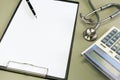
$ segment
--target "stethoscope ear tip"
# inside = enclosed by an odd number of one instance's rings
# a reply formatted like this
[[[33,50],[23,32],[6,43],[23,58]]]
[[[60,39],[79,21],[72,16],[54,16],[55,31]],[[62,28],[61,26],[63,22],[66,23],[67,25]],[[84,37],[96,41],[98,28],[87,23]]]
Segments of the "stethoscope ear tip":
[[[93,28],[87,28],[83,33],[83,38],[84,36],[85,40],[89,41],[93,41],[97,39],[97,37],[98,37],[95,29]]]

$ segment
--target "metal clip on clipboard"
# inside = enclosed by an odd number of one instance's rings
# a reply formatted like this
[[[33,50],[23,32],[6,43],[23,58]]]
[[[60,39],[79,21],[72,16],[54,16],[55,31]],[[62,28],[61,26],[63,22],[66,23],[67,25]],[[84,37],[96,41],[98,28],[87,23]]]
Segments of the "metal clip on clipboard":
[[[40,77],[46,78],[48,72],[48,68],[36,66],[28,63],[22,63],[14,61],[9,61],[6,66],[9,71],[17,72],[26,74],[30,75],[34,75]]]

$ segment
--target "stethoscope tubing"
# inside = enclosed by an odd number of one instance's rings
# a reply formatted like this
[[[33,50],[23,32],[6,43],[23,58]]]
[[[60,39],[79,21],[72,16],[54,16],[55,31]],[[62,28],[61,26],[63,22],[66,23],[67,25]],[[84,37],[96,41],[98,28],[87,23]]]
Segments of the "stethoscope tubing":
[[[97,9],[96,9],[92,6],[92,7],[94,11],[91,12],[84,16],[83,17],[80,13],[80,16],[83,22],[87,23],[88,24],[92,24],[96,25],[92,28],[87,28],[87,30],[85,30],[84,34],[83,32],[83,36],[86,40],[91,41],[92,41],[96,40],[97,36],[96,37],[97,33],[96,32],[99,27],[100,27],[101,23],[106,22],[106,21],[116,17],[116,16],[120,15],[120,4],[112,3],[108,3],[110,4],[107,4]],[[99,12],[106,9],[110,8],[113,7],[114,7],[118,9],[118,11],[117,11],[111,15],[101,20],[98,13]],[[94,21],[87,17],[93,16],[91,15],[96,14],[97,18],[98,18],[97,22],[92,22]],[[91,0],[89,0],[89,3],[92,5]]]

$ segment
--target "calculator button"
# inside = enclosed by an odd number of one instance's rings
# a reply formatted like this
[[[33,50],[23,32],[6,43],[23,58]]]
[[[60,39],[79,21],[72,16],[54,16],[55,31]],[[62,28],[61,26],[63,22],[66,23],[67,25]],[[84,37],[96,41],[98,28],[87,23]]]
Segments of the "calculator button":
[[[110,47],[116,42],[112,40],[109,41],[109,43],[108,41],[106,45],[109,47]]]
[[[111,38],[108,36],[104,38],[107,40],[109,40]]]
[[[116,55],[115,58],[119,60],[120,60],[120,55]]]
[[[120,56],[120,48],[117,52]]]
[[[110,39],[112,36],[110,34],[105,37],[106,39]]]
[[[112,43],[108,42],[106,45],[109,47],[112,46]]]
[[[110,34],[108,34],[107,37],[111,38],[113,36]]]
[[[109,40],[103,39],[102,42],[105,43]]]
[[[113,40],[108,41],[112,44],[116,41]]]
[[[118,47],[117,46],[113,46],[111,49],[114,51],[116,51]]]
[[[115,36],[117,39],[120,38],[120,32],[115,35]]]
[[[102,41],[104,43],[106,43],[109,39],[109,37],[105,37]]]
[[[113,37],[112,40],[115,41],[118,39],[115,37]]]
[[[111,31],[110,34],[113,35],[117,32],[115,32]]]
[[[113,29],[112,31],[116,33],[117,31],[117,29]]]

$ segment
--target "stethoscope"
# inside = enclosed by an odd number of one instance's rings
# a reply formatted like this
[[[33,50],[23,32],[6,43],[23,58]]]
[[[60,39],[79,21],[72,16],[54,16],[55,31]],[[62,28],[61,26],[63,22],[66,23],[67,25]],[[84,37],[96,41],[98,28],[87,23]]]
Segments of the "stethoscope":
[[[102,23],[117,16],[120,14],[120,4],[112,3],[108,3],[110,4],[107,4],[97,9],[90,13],[85,16],[82,16],[80,13],[81,20],[86,23],[89,24],[93,24],[96,26],[88,28],[83,32],[83,36],[85,39],[85,40],[89,41],[93,41],[97,39],[98,36],[96,31],[98,31],[96,30],[100,27],[101,23]],[[114,7],[118,9],[118,11],[117,11],[113,14],[108,17],[103,19],[104,20],[100,20],[100,18],[97,12],[110,8],[113,7]],[[97,22],[93,21],[91,18],[87,18],[93,15],[94,14],[96,14],[97,18],[98,16],[98,21]]]

